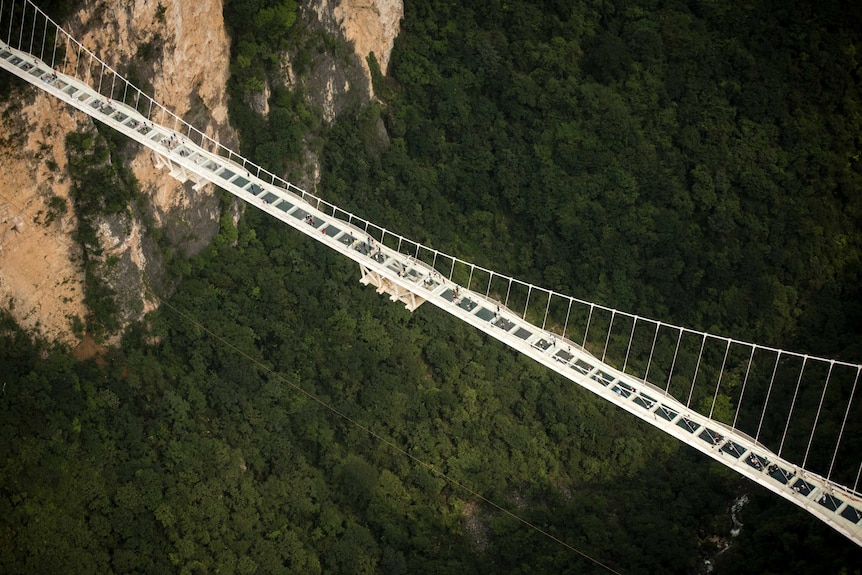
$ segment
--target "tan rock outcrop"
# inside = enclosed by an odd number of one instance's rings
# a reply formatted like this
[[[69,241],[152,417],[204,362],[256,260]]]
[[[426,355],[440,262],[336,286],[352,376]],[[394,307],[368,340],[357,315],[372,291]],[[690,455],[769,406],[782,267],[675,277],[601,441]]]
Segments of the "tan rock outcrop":
[[[368,93],[373,95],[370,70],[366,60],[369,54],[373,52],[382,72],[386,73],[395,39],[400,31],[400,23],[404,14],[403,0],[317,0],[304,11],[306,20],[312,16],[330,33],[341,35],[352,44],[355,54],[360,62]],[[349,89],[349,86],[332,85],[328,94],[330,100],[336,95]]]
[[[370,73],[365,59],[373,51],[382,71],[386,73],[394,41],[400,29],[400,23],[404,13],[403,0],[342,0],[334,9],[334,14],[346,38],[353,43],[355,51],[365,65],[365,69],[370,81]]]
[[[84,318],[83,291],[83,275],[80,265],[81,249],[70,237],[76,226],[69,199],[69,180],[63,174],[67,163],[64,134],[82,128],[87,121],[79,115],[68,114],[63,103],[47,97],[38,97],[32,102],[21,107],[21,102],[8,102],[0,109],[5,137],[0,145],[0,265],[0,305],[9,310],[21,326],[51,339],[71,344],[75,339],[71,331],[70,317]],[[67,205],[66,213],[52,219],[49,201],[54,197],[60,198]]]
[[[50,339],[74,344],[71,318],[85,318],[80,249],[70,236],[77,226],[70,201],[65,215],[47,224],[51,197],[69,198],[65,140],[70,131],[93,128],[87,116],[30,87],[0,110],[0,239],[0,305],[10,310],[19,323]],[[156,100],[227,145],[236,141],[227,121],[227,99],[225,87],[229,72],[229,42],[222,17],[222,0],[127,0],[123,2],[90,0],[71,18],[67,29],[81,42],[124,76],[132,72],[150,86]],[[191,252],[201,248],[217,230],[219,210],[210,186],[197,193],[173,180],[165,171],[156,167],[152,154],[142,148],[129,163],[148,200],[151,219],[163,227],[179,222],[194,229],[175,234],[182,251]],[[105,258],[121,262],[106,278],[118,293],[125,293],[122,322],[132,321],[153,305],[144,303],[149,263],[144,243],[147,231],[133,209],[129,215],[97,223]]]
[[[226,84],[229,74],[229,39],[224,25],[222,0],[200,0],[193,2],[178,0],[129,0],[116,9],[109,9],[115,2],[99,2],[92,6],[88,4],[75,15],[75,27],[84,31],[77,39],[121,73],[126,73],[134,62],[138,72],[143,68],[151,80],[153,98],[173,112],[227,145],[237,140],[228,124]],[[142,149],[131,165],[136,176],[154,200],[155,205],[164,212],[186,205],[182,187],[164,171],[157,168],[150,153]],[[139,62],[153,53],[152,62]]]

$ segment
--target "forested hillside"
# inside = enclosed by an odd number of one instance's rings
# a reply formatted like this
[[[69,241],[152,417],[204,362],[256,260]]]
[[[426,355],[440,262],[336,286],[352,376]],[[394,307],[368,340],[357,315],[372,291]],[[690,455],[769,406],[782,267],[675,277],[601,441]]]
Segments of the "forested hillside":
[[[808,515],[486,337],[427,305],[412,314],[358,284],[355,266],[249,208],[237,225],[227,216],[212,246],[197,258],[173,261],[178,290],[102,359],[79,362],[0,318],[0,445],[0,571],[7,573],[605,573],[605,569],[518,522],[366,433],[362,426],[620,573],[696,573],[710,556],[716,573],[860,573],[862,551]],[[374,75],[379,102],[360,106],[327,129],[311,119],[300,94],[273,91],[274,116],[236,113],[246,152],[283,153],[267,162],[296,162],[297,142],[276,143],[290,133],[322,138],[322,195],[420,241],[548,287],[646,315],[768,343],[860,360],[860,111],[859,84],[860,10],[850,3],[602,2],[526,1],[436,2],[406,1],[403,27],[388,76]],[[249,31],[248,12],[283,9],[293,2],[231,0],[225,11],[235,38]],[[743,492],[753,497],[740,516],[744,528],[727,551],[715,554],[732,527],[728,507]],[[237,64],[234,107],[257,74],[275,74],[271,58],[256,66]],[[322,399],[355,423],[322,406],[301,391]],[[289,26],[273,42],[289,42]]]
[[[382,112],[393,143],[385,154],[373,156],[353,123],[343,122],[327,140],[327,168],[321,190],[390,227],[481,264],[557,290],[642,314],[768,343],[800,346],[810,352],[841,352],[858,355],[860,260],[860,107],[858,47],[862,8],[851,2],[639,2],[411,2],[395,52]],[[370,127],[376,109],[358,111],[356,121]]]

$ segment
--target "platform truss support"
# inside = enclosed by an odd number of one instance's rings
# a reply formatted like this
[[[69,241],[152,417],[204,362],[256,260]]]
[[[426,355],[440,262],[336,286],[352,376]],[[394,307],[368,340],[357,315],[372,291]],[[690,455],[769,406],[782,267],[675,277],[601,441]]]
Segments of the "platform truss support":
[[[159,169],[167,168],[169,171],[169,175],[183,184],[190,181],[194,184],[193,188],[196,192],[202,187],[210,182],[195,173],[186,169],[185,167],[177,163],[173,162],[168,158],[158,153],[154,153],[155,167]]]
[[[372,269],[360,264],[361,277],[360,282],[364,285],[372,285],[376,287],[377,293],[386,293],[390,295],[390,300],[394,302],[400,301],[404,304],[407,310],[412,312],[416,310],[425,300],[414,293],[404,288]]]

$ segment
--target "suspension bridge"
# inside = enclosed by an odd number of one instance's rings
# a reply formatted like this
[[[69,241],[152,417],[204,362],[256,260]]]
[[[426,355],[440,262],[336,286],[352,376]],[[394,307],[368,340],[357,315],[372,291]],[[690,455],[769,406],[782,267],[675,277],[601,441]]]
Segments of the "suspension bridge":
[[[150,149],[157,163],[179,181],[198,187],[212,183],[359,264],[361,282],[413,310],[425,302],[432,304],[786,499],[862,546],[862,494],[858,491],[862,462],[862,411],[856,393],[862,365],[769,347],[661,322],[558,293],[476,265],[394,233],[299,188],[241,156],[182,119],[128,81],[69,34],[29,0],[0,0],[0,67]]]

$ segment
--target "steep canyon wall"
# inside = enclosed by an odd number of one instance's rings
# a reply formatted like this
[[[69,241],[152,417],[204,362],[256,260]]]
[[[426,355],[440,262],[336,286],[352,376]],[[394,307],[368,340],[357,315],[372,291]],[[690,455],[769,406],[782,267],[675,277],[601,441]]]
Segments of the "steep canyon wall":
[[[0,105],[0,307],[8,309],[19,324],[46,338],[74,346],[81,337],[80,325],[89,312],[84,304],[84,273],[81,246],[73,240],[78,223],[71,203],[66,138],[71,132],[95,132],[93,120],[34,88],[26,86]],[[237,136],[229,125],[226,84],[229,76],[230,42],[223,19],[223,0],[112,0],[86,0],[64,25],[84,45],[171,110],[230,147],[238,147]],[[156,304],[147,296],[147,286],[164,287],[165,248],[187,255],[201,251],[218,231],[220,207],[212,185],[197,191],[172,179],[148,151],[132,145],[129,151],[111,156],[111,162],[125,162],[139,182],[143,198],[124,213],[98,217],[94,223],[101,245],[99,272],[116,293],[121,327],[137,319]],[[366,58],[373,51],[384,73],[403,14],[402,0],[316,0],[300,6],[300,17],[306,29],[320,29],[347,42],[354,52],[349,62],[342,56],[320,52],[302,82],[303,87],[326,121],[333,121],[346,105],[347,94],[355,87],[363,101],[374,96]],[[291,88],[294,81],[289,55],[284,55],[285,84]],[[309,162],[307,182],[318,180],[317,160]],[[156,234],[167,241],[154,241]]]

